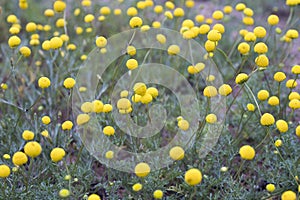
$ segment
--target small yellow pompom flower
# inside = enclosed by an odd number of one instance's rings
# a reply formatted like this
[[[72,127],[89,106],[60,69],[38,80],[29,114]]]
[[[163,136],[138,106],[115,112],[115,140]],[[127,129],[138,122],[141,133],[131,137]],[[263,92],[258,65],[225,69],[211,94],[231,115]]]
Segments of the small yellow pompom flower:
[[[275,191],[276,188],[275,185],[270,183],[271,184],[267,184],[266,186],[266,190],[269,192],[271,192]]]
[[[255,152],[254,148],[249,145],[245,145],[241,147],[239,151],[239,153],[242,159],[247,160],[252,160],[255,156]]]
[[[299,124],[296,128],[295,133],[299,138],[300,136],[300,126]]]
[[[16,47],[21,43],[21,39],[17,36],[11,36],[8,40],[8,45],[12,48]]]
[[[43,89],[46,88],[48,88],[51,84],[51,82],[49,78],[45,77],[41,77],[40,79],[39,77],[38,83],[39,87]]]
[[[297,198],[296,193],[290,190],[283,192],[281,196],[281,200],[296,200]]]
[[[288,123],[286,121],[282,120],[277,120],[276,122],[276,126],[278,130],[282,133],[284,133],[288,131]]]
[[[127,15],[130,16],[136,16],[138,14],[138,10],[134,7],[129,7],[127,10]]]
[[[87,200],[101,200],[100,196],[96,194],[93,194],[89,195]]]
[[[49,137],[49,132],[46,130],[45,130],[41,132],[41,135],[45,137]]]
[[[3,159],[8,160],[12,159],[10,158],[12,157],[8,154],[4,154],[3,157]]]
[[[300,107],[300,101],[297,99],[292,99],[289,103],[289,107],[293,109],[299,109]]]
[[[66,121],[64,122],[63,122],[61,126],[62,128],[62,130],[71,130],[73,126],[73,122],[71,121]]]
[[[53,162],[58,162],[60,161],[64,158],[65,154],[66,154],[64,149],[60,148],[55,148],[51,151],[50,155],[51,159]]]
[[[135,59],[129,59],[128,61],[127,59],[126,65],[129,70],[133,70],[137,68],[138,66],[138,61]]]
[[[91,113],[93,110],[93,103],[89,102],[84,102],[81,106],[81,111],[85,113]]]
[[[141,177],[145,177],[149,174],[151,170],[149,165],[146,163],[142,162],[138,164],[135,167],[134,171],[136,175],[136,176]]]
[[[297,75],[300,74],[300,65],[294,65],[291,70],[292,73]]]
[[[286,0],[286,5],[291,6],[296,6],[300,3],[299,0]]]
[[[248,103],[247,106],[248,111],[252,112],[256,109],[255,108],[254,104]]]
[[[130,108],[131,106],[131,102],[126,98],[122,98],[118,100],[117,104],[117,108],[120,110],[126,110]]]
[[[53,17],[55,15],[54,10],[50,9],[46,9],[44,12],[44,15],[47,17]]]
[[[223,19],[224,15],[222,11],[218,10],[216,11],[214,11],[212,15],[212,18],[216,20],[220,20]]]
[[[67,78],[65,79],[63,84],[65,88],[69,89],[73,88],[76,83],[75,79],[71,78]]]
[[[278,139],[277,139],[274,144],[277,148],[281,146],[282,146],[282,140]]]
[[[42,119],[42,123],[46,125],[47,125],[51,122],[51,118],[48,116],[43,116]]]
[[[32,158],[34,158],[40,155],[42,151],[42,148],[40,144],[39,143],[35,141],[30,141],[32,142],[27,142],[24,147],[24,150],[25,154]]]
[[[181,119],[183,120],[178,121],[178,126],[181,130],[185,131],[189,129],[189,122],[187,120]]]
[[[137,183],[132,186],[133,191],[137,192],[141,190],[143,186],[141,185],[143,184]]]
[[[149,94],[154,98],[156,98],[157,97],[159,93],[157,89],[154,87],[149,87],[148,89],[147,87],[146,93]]]
[[[113,108],[111,104],[104,104],[103,108],[103,112],[106,113],[107,113],[111,112]]]
[[[250,45],[248,43],[244,42],[240,43],[238,46],[238,50],[241,54],[245,55],[246,53],[247,55],[250,50]]]
[[[217,116],[214,114],[208,114],[206,117],[206,122],[210,124],[212,124],[216,122],[217,120]]]
[[[231,86],[227,84],[224,84],[220,86],[218,90],[219,94],[223,96],[229,96],[227,95],[231,94],[232,90]]]
[[[215,50],[216,46],[216,42],[215,42],[208,40],[207,40],[204,45],[205,48],[207,52],[213,52]]]
[[[176,55],[180,53],[180,47],[177,45],[172,45],[168,47],[167,51],[169,55]]]
[[[300,94],[297,92],[291,92],[289,95],[289,100],[297,99],[300,100]]]
[[[147,90],[147,86],[143,83],[141,82],[139,82],[135,84],[133,88],[133,89],[136,95],[137,94],[142,96],[145,95]]]
[[[268,101],[268,104],[272,106],[275,106],[279,105],[280,101],[278,97],[276,96],[271,96]]]
[[[270,126],[274,124],[275,123],[275,119],[272,114],[268,113],[266,113],[262,115],[260,121],[261,125],[266,126]]]
[[[137,55],[136,54],[136,48],[133,46],[131,45],[127,47],[127,54],[131,56]]]
[[[14,24],[18,22],[18,17],[17,19],[16,15],[9,15],[6,20],[8,23]]]
[[[184,158],[185,152],[183,148],[179,146],[174,146],[176,147],[171,148],[169,152],[169,156],[174,160],[182,160]]]
[[[140,102],[143,104],[147,104],[151,102],[152,102],[153,98],[151,94],[146,93],[145,95],[141,96]]]
[[[66,198],[70,196],[70,191],[67,189],[61,189],[59,192],[59,196],[62,198]]]
[[[269,60],[267,56],[263,54],[261,56],[260,54],[257,58],[256,56],[255,62],[257,66],[265,68],[266,67],[269,65]]]
[[[19,152],[14,153],[13,158],[12,156],[12,161],[14,165],[19,166],[23,165],[23,164],[27,163],[28,159],[27,155],[24,153],[19,151]]]
[[[103,133],[108,136],[111,136],[115,134],[115,129],[111,126],[107,126],[103,128]]]
[[[86,123],[90,120],[90,116],[87,114],[80,114],[77,116],[77,120],[76,121],[78,125],[82,125]]]
[[[260,43],[255,44],[254,48],[254,52],[255,52],[259,54],[263,54],[268,52],[268,47],[265,43],[261,42],[258,42]]]
[[[6,178],[10,175],[11,171],[9,167],[7,165],[3,164],[1,165],[0,166],[0,178]]]
[[[244,40],[248,42],[253,41],[257,40],[256,39],[256,35],[252,32],[247,32],[244,36]]]
[[[232,6],[228,5],[227,5],[225,6],[224,6],[223,10],[225,14],[230,14],[231,13],[233,9]]]
[[[139,17],[132,17],[129,22],[130,27],[133,28],[141,27],[143,23],[142,19]]]
[[[62,47],[63,43],[63,40],[59,37],[55,36],[57,37],[54,37],[50,39],[50,43],[48,44],[50,44],[50,48],[53,49],[60,49],[58,48]]]
[[[243,3],[238,3],[235,7],[236,10],[239,11],[243,11],[246,7],[247,6]]]
[[[103,111],[103,106],[104,108],[103,102],[99,100],[94,100],[92,103],[92,111],[96,113],[99,113]]]
[[[266,36],[266,32],[267,33],[265,28],[261,26],[256,27],[254,28],[253,32],[257,38],[264,38]]]
[[[102,48],[104,48],[107,44],[107,39],[105,37],[101,36],[99,37],[97,37],[96,42],[97,47]]]
[[[217,30],[213,30],[215,29],[211,30],[208,32],[207,39],[211,41],[215,41],[214,42],[218,41],[222,38],[222,34]]]
[[[289,88],[295,88],[297,85],[297,81],[293,79],[289,79],[286,83],[286,87]]]
[[[286,78],[286,76],[284,72],[277,72],[273,75],[275,76],[273,77],[275,81],[280,82],[284,81]]]
[[[105,157],[108,159],[110,159],[114,158],[114,152],[112,151],[108,151],[105,153]]]
[[[206,86],[203,92],[203,95],[210,98],[213,97],[217,96],[218,93],[216,88],[213,86]]]
[[[269,25],[273,26],[278,24],[279,22],[279,17],[276,15],[273,14],[269,16],[267,20]]]
[[[95,18],[93,14],[88,14],[84,17],[84,21],[87,23],[91,23]]]
[[[25,46],[24,46],[20,48],[19,52],[25,57],[29,57],[31,55],[31,51],[30,48],[29,48]]]
[[[244,73],[239,73],[241,74],[238,74],[235,80],[236,83],[238,84],[242,84],[247,81],[249,77],[248,76],[248,75]]]
[[[22,138],[27,141],[29,140],[33,140],[34,139],[34,135],[35,135],[32,131],[26,130],[22,133]]]
[[[166,36],[162,34],[157,34],[156,36],[156,40],[161,44],[165,44],[166,42]]]
[[[202,180],[202,174],[200,170],[195,168],[193,168],[186,171],[185,175],[184,179],[185,177],[185,182],[189,185],[193,186],[199,184]]]
[[[153,193],[154,200],[155,199],[162,199],[163,197],[163,191],[161,190],[155,190]]]
[[[186,14],[185,13],[183,9],[179,7],[180,8],[176,8],[173,12],[173,15],[176,17],[182,17]]]
[[[202,24],[199,28],[199,34],[203,34],[201,35],[207,34],[210,30],[210,26],[207,24]]]
[[[269,92],[266,90],[260,90],[257,94],[258,99],[262,101],[264,101],[268,99],[269,97]]]
[[[56,1],[55,1],[53,5],[53,9],[57,12],[63,12],[64,11],[66,7],[66,3],[62,1],[58,0]]]
[[[249,17],[252,17],[254,13],[252,9],[248,8],[245,8],[243,11],[244,14]]]

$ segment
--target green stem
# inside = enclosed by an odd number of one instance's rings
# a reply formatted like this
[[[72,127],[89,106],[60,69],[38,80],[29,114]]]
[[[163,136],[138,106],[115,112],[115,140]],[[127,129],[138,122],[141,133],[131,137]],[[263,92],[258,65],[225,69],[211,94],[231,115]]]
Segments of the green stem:
[[[246,82],[245,84],[244,84],[250,93],[258,109],[260,116],[262,116],[262,114],[258,103],[256,99],[254,94],[253,93],[251,89],[247,84]]]

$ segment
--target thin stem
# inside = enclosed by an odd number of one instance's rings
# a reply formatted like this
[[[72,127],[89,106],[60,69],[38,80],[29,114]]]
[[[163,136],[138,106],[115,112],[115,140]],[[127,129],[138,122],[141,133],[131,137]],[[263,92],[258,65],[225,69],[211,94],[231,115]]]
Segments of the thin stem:
[[[255,97],[255,96],[250,88],[247,84],[246,82],[245,84],[244,84],[249,91],[258,109],[260,116],[262,116],[262,114],[258,103]]]

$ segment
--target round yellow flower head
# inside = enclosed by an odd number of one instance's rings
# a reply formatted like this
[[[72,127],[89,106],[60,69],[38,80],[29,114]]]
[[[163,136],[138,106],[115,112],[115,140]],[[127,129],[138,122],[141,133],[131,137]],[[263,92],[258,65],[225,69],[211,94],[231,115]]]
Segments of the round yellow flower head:
[[[257,38],[264,38],[266,36],[266,32],[267,33],[265,28],[261,26],[257,26],[259,27],[255,27],[253,31],[254,33]]]
[[[297,75],[300,74],[300,65],[294,65],[291,70],[292,73]]]
[[[0,178],[6,178],[10,175],[11,171],[9,167],[7,165],[3,164],[1,165],[0,166]]]
[[[48,116],[43,116],[42,119],[42,123],[46,125],[47,125],[51,122],[51,118]]]
[[[300,4],[299,0],[286,0],[286,5],[291,6],[298,6],[296,5]]]
[[[143,23],[143,20],[139,17],[132,17],[129,22],[130,27],[133,28],[141,27]]]
[[[84,17],[84,21],[87,23],[91,23],[95,18],[93,14],[88,14]]]
[[[155,190],[153,193],[154,200],[155,199],[162,199],[163,198],[163,194],[162,190]]]
[[[111,112],[113,108],[111,104],[104,104],[103,108],[103,112],[106,113],[107,113]]]
[[[81,106],[81,111],[85,113],[89,113],[93,111],[93,103],[91,102],[84,102]]]
[[[169,152],[169,156],[174,160],[182,160],[184,157],[185,152],[183,148],[179,146],[174,146],[176,147],[171,148]]]
[[[297,92],[291,92],[289,95],[289,100],[291,100],[295,99],[300,100],[300,94]]]
[[[57,12],[63,12],[64,11],[66,7],[66,3],[62,1],[58,0],[56,1],[55,1],[53,5],[53,9]]]
[[[126,110],[130,108],[131,106],[131,102],[126,98],[122,98],[118,100],[117,104],[117,108],[120,110]]]
[[[279,22],[279,17],[276,15],[273,14],[269,16],[267,20],[269,25],[273,26],[278,24]]]
[[[224,25],[217,23],[219,24],[215,24],[213,27],[213,30],[217,30],[218,31],[222,34],[225,32],[225,28]]]
[[[257,94],[258,99],[262,101],[263,101],[269,98],[269,92],[266,90],[260,90]]]
[[[162,34],[157,34],[156,37],[157,41],[162,44],[165,44],[166,42],[166,36],[165,36]]]
[[[211,30],[208,32],[207,39],[211,41],[215,41],[214,42],[218,41],[222,38],[222,34],[217,30],[213,30],[215,29]]]
[[[46,88],[48,88],[51,84],[51,82],[49,78],[45,77],[41,77],[40,79],[39,77],[38,83],[39,87],[43,89]]]
[[[243,11],[244,14],[249,17],[252,17],[254,13],[252,9],[248,8],[245,8]]]
[[[109,7],[105,6],[101,8],[99,12],[100,12],[101,15],[109,15],[111,13],[111,9]]]
[[[142,162],[138,164],[135,167],[134,171],[136,175],[136,176],[141,177],[145,177],[149,174],[151,170],[149,165],[146,163]]]
[[[141,185],[143,184],[137,183],[132,186],[133,191],[137,192],[141,190],[143,186]]]
[[[59,196],[62,198],[66,198],[70,196],[70,191],[67,189],[61,189],[59,192]]]
[[[80,114],[77,116],[77,120],[76,121],[78,125],[82,125],[87,123],[90,119],[90,116],[87,114]]]
[[[266,126],[270,126],[274,124],[275,123],[275,119],[272,114],[268,113],[266,113],[262,115],[260,121],[261,125]]]
[[[170,1],[166,1],[165,3],[165,7],[171,10],[173,10],[175,8],[175,4],[174,3]]]
[[[103,128],[103,133],[108,136],[111,136],[115,134],[115,129],[111,126],[107,126]]]
[[[67,78],[65,79],[63,84],[65,88],[69,89],[73,88],[76,83],[76,81],[72,78],[68,77],[70,78]]]
[[[245,55],[248,54],[249,50],[250,52],[250,45],[248,43],[244,42],[240,43],[238,46],[238,50],[241,54]]]
[[[32,131],[26,130],[22,133],[22,138],[27,141],[29,140],[33,140],[34,139],[34,135],[35,135]]]
[[[299,109],[300,107],[300,101],[298,99],[294,99],[289,102],[289,107],[293,109]]]
[[[49,132],[46,130],[45,130],[41,132],[41,135],[45,137],[49,137]]]
[[[297,81],[293,79],[289,79],[286,83],[286,87],[289,88],[295,88],[297,85]]]
[[[220,20],[223,19],[224,15],[222,11],[218,10],[216,11],[214,11],[212,15],[212,18],[216,20]]]
[[[135,94],[134,94],[131,99],[132,101],[132,102],[136,103],[140,102],[141,98],[141,95]]]
[[[235,7],[236,10],[239,11],[243,11],[246,7],[247,6],[243,3],[238,3]]]
[[[19,151],[19,152],[14,153],[13,158],[12,156],[12,161],[14,165],[19,166],[23,165],[23,164],[27,163],[28,159],[27,155],[24,153]]]
[[[203,92],[203,95],[210,98],[213,97],[217,96],[218,93],[216,88],[213,86],[206,86]]]
[[[71,130],[73,126],[73,125],[72,121],[68,121],[70,120],[63,122],[61,126],[62,128],[62,130]]]
[[[295,29],[289,29],[286,34],[286,37],[291,39],[295,39],[299,37],[299,34],[297,30]]]
[[[232,6],[228,5],[227,5],[225,6],[224,6],[223,10],[225,14],[230,14],[231,13],[233,9]]]
[[[254,19],[251,17],[246,16],[246,17],[243,18],[243,23],[248,26],[252,26],[254,23]]]
[[[201,35],[207,34],[210,30],[210,26],[207,24],[202,24],[199,28],[199,34],[203,34]]]
[[[185,131],[189,129],[189,122],[186,120],[183,119],[178,121],[178,126],[181,130]]]
[[[123,98],[127,98],[129,94],[128,90],[124,90],[120,92],[120,97]]]
[[[239,151],[239,153],[242,159],[247,160],[252,160],[255,156],[255,152],[254,148],[249,145],[245,145],[241,147]]]
[[[210,124],[212,124],[216,122],[217,122],[217,116],[214,114],[208,114],[206,117],[206,122]]]
[[[129,59],[128,61],[127,59],[126,65],[129,70],[133,70],[137,68],[138,66],[138,61],[135,59]]]
[[[145,93],[147,94],[145,94],[142,96],[141,97],[140,102],[143,104],[147,104],[151,102],[152,102],[153,98],[151,94]]]
[[[107,39],[105,37],[101,36],[99,37],[97,37],[96,42],[97,47],[102,48],[106,46],[107,44]]]
[[[32,158],[34,158],[40,155],[42,151],[42,148],[40,144],[39,143],[35,141],[30,141],[32,142],[27,142],[24,147],[24,150],[25,154]]]
[[[282,146],[282,140],[278,139],[277,139],[274,144],[277,148],[281,146]]]
[[[229,96],[227,95],[231,94],[232,90],[231,86],[227,84],[224,84],[220,86],[218,90],[219,94],[223,96]]]
[[[249,77],[248,76],[248,75],[244,73],[239,73],[241,74],[238,74],[235,80],[236,83],[238,84],[242,84],[247,81]]]
[[[118,16],[122,14],[122,10],[117,8],[115,9],[114,10],[114,15]]]
[[[10,160],[11,156],[8,154],[4,154],[3,157],[3,159],[8,160]]]
[[[202,174],[200,170],[195,168],[193,168],[186,171],[185,175],[184,179],[185,177],[185,182],[189,185],[193,186],[199,184],[202,180]]]
[[[173,11],[173,15],[176,17],[183,17],[185,14],[184,10],[181,8],[177,8]]]
[[[276,122],[276,126],[279,131],[279,132],[284,133],[288,131],[288,123],[286,121],[282,120],[277,120]]]
[[[8,23],[14,24],[18,22],[18,18],[14,15],[9,15],[6,20]]]
[[[159,93],[157,89],[154,87],[149,87],[148,89],[147,87],[146,93],[149,94],[154,98],[156,98],[157,97]]]
[[[251,112],[255,111],[255,108],[254,104],[248,103],[247,106],[247,110]]]
[[[254,52],[255,52],[259,54],[263,54],[268,52],[268,47],[265,43],[261,42],[258,42],[260,43],[255,44],[254,48]]]
[[[296,128],[295,133],[299,138],[300,136],[300,126],[299,124]]]
[[[136,48],[135,47],[131,45],[132,46],[128,46],[127,49],[127,55],[128,53],[131,57],[132,56],[136,55]]]
[[[96,194],[92,194],[88,196],[87,200],[101,200],[100,196]]]
[[[177,45],[172,45],[168,47],[168,51],[167,49],[169,55],[176,55],[180,53],[180,47]]]
[[[129,7],[127,10],[127,15],[130,16],[136,16],[138,14],[138,10],[134,7]]]
[[[141,82],[139,82],[135,84],[133,88],[133,89],[136,95],[137,94],[142,96],[145,95],[147,90],[147,86],[143,83]]]
[[[114,152],[112,151],[108,151],[105,153],[105,157],[108,159],[110,159],[114,158]]]
[[[98,113],[103,112],[103,108],[104,108],[103,102],[99,100],[94,100],[92,103],[92,112]]]
[[[44,15],[47,17],[53,17],[55,15],[54,10],[50,9],[46,9],[44,12]]]
[[[60,148],[55,148],[51,151],[50,155],[51,159],[53,162],[58,162],[60,161],[64,158],[65,154],[66,154],[64,149]]]
[[[275,191],[276,188],[274,184],[273,184],[270,183],[266,185],[266,189],[268,192],[272,192]]]
[[[281,200],[296,200],[297,198],[296,193],[290,190],[283,192],[281,196]]]
[[[275,76],[273,77],[275,81],[280,82],[284,81],[286,78],[286,76],[284,72],[277,72],[273,75]]]
[[[257,40],[256,39],[256,35],[252,32],[247,32],[244,37],[244,40],[248,42],[253,41]]]
[[[8,40],[8,45],[12,48],[19,46],[20,42],[21,44],[21,39],[17,36],[11,36]]]
[[[29,57],[31,55],[31,51],[30,48],[29,48],[25,46],[21,47],[19,51],[20,51],[21,54],[25,57]]]
[[[56,37],[51,38],[50,41],[50,48],[55,49],[60,49],[58,48],[62,47],[63,43],[63,40],[59,37],[56,36]]]
[[[276,96],[271,96],[268,101],[268,104],[272,106],[275,106],[279,105],[280,101],[278,97]]]

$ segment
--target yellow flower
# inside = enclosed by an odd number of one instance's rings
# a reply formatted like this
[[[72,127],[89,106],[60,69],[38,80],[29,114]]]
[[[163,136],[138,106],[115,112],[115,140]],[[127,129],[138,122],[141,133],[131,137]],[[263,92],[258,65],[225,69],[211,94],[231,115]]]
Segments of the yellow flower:
[[[277,120],[276,122],[276,126],[278,130],[282,133],[284,133],[288,131],[288,123],[286,121],[282,120]]]
[[[102,101],[98,100],[94,100],[92,103],[92,111],[96,113],[99,113],[103,111],[104,106]]]
[[[5,178],[9,176],[11,172],[10,168],[6,165],[2,164],[1,166],[0,164],[0,178]]]
[[[142,19],[139,17],[132,17],[129,22],[130,27],[133,28],[141,27],[143,23]]]
[[[142,96],[146,94],[147,88],[145,84],[141,82],[139,82],[135,84],[133,88],[133,89],[136,95],[137,94]]]
[[[43,42],[42,45],[42,49],[47,51],[51,49],[50,41],[48,40],[47,40]]]
[[[63,122],[61,126],[62,128],[62,130],[71,130],[73,126],[73,125],[72,121],[68,121],[70,120]]]
[[[254,13],[252,9],[248,8],[245,8],[243,11],[243,13],[247,16],[252,17]]]
[[[64,11],[66,7],[66,3],[62,1],[58,0],[56,1],[55,1],[53,5],[53,9],[57,12],[63,12]]]
[[[128,46],[127,49],[127,55],[128,53],[131,57],[132,56],[136,55],[136,48],[133,46]]]
[[[60,28],[64,27],[66,23],[64,19],[62,18],[58,18],[60,19],[57,19],[56,23],[56,27]]]
[[[87,200],[101,200],[100,196],[96,194],[93,194],[89,195]]]
[[[108,159],[112,159],[114,156],[114,152],[112,151],[108,151],[105,153],[105,157]]]
[[[268,99],[269,97],[269,92],[266,90],[260,90],[257,94],[257,98],[262,101],[264,101]]]
[[[184,10],[181,8],[177,8],[173,11],[173,15],[176,17],[183,17],[185,14]]]
[[[212,124],[216,122],[217,120],[217,116],[214,114],[208,114],[206,117],[206,122],[210,124]]]
[[[157,41],[162,44],[165,44],[166,42],[166,37],[162,34],[157,34],[156,37]]]
[[[216,96],[217,96],[218,93],[216,88],[213,86],[206,86],[203,92],[203,95],[210,98]]]
[[[246,7],[247,6],[243,3],[238,3],[235,7],[236,10],[239,11],[243,11]]]
[[[137,9],[134,7],[129,7],[127,10],[127,15],[130,16],[136,16],[138,13]]]
[[[69,89],[73,88],[76,83],[76,81],[72,78],[67,78],[65,79],[63,84],[65,88]]]
[[[289,100],[297,99],[300,100],[300,94],[297,92],[291,92],[289,95]]]
[[[295,74],[300,74],[300,65],[294,65],[291,70],[292,73]]]
[[[222,35],[225,31],[225,27],[221,24],[218,23],[214,25],[213,28],[213,29],[219,31]]]
[[[263,54],[261,56],[260,54],[257,58],[256,56],[255,62],[257,66],[265,68],[266,67],[269,65],[269,60],[267,56]]]
[[[149,94],[154,98],[156,98],[157,97],[159,93],[157,89],[154,87],[149,87],[148,89],[147,87],[146,93]]]
[[[61,189],[59,192],[59,196],[62,198],[66,198],[70,196],[70,191],[67,189]]]
[[[207,40],[204,45],[205,48],[207,52],[213,52],[215,50],[216,46],[216,42],[215,42],[208,40]]]
[[[291,6],[295,6],[299,4],[300,3],[299,0],[286,0],[286,5]]]
[[[185,152],[183,148],[179,146],[174,146],[176,147],[171,148],[169,152],[169,156],[174,160],[182,160],[184,158]]]
[[[131,99],[134,103],[136,103],[140,102],[141,99],[141,95],[135,94],[134,94]]]
[[[255,108],[254,104],[248,103],[247,106],[248,111],[252,112],[256,109]]]
[[[84,102],[81,106],[81,111],[85,113],[89,113],[93,111],[93,103],[89,102]]]
[[[51,118],[48,116],[43,116],[42,119],[42,123],[46,125],[47,125],[51,122]]]
[[[35,23],[31,22],[29,22],[26,26],[26,28],[25,28],[27,32],[32,32],[36,31],[37,27],[37,25]]]
[[[11,156],[8,154],[4,154],[3,157],[3,159],[8,160],[10,160]]]
[[[154,200],[155,199],[162,199],[163,195],[163,194],[162,190],[155,190],[153,193]]]
[[[279,139],[274,142],[276,143],[274,143],[277,148],[281,146],[282,146],[282,140]]]
[[[111,126],[107,126],[103,128],[103,133],[108,136],[111,136],[115,134],[115,129]]]
[[[16,15],[12,15],[12,14],[8,16],[6,20],[8,23],[14,24],[18,22],[18,17],[17,19]]]
[[[50,9],[46,9],[44,12],[44,15],[47,17],[53,17],[55,15],[54,10]]]
[[[296,128],[295,133],[299,138],[300,136],[300,126],[299,124]]]
[[[201,35],[207,34],[210,30],[210,26],[207,24],[202,24],[199,28],[199,34],[203,34]]]
[[[137,192],[141,190],[143,186],[141,185],[143,184],[137,183],[132,186],[133,191]]]
[[[254,52],[255,52],[259,54],[263,54],[268,52],[268,47],[265,43],[261,42],[258,42],[260,43],[255,44],[254,48]]]
[[[20,51],[21,54],[25,57],[29,57],[31,55],[31,51],[30,48],[29,48],[25,46],[21,47],[19,51]]]
[[[218,41],[222,38],[222,34],[217,30],[213,30],[215,29],[211,30],[208,32],[207,39],[211,41],[215,41],[214,42]]]
[[[169,46],[167,50],[169,55],[175,55],[180,53],[180,47],[177,45],[173,45]]]
[[[297,30],[293,29],[289,29],[286,33],[286,37],[291,39],[295,39],[299,37],[299,34]]]
[[[247,160],[252,160],[255,156],[255,152],[254,148],[249,145],[245,145],[241,147],[239,151],[239,153],[242,159]]]
[[[239,73],[241,74],[238,74],[235,80],[235,81],[237,84],[241,84],[247,81],[249,77],[248,76],[248,75],[244,73]]]
[[[99,12],[100,12],[101,15],[109,15],[111,13],[111,9],[109,7],[105,6],[101,8]]]
[[[269,105],[274,106],[279,105],[280,101],[278,97],[277,96],[273,96],[269,98],[268,103]]]
[[[39,143],[35,141],[30,141],[32,142],[27,142],[24,147],[24,150],[25,154],[32,158],[34,158],[40,155],[42,151],[42,148],[40,144]]]
[[[292,99],[289,103],[289,107],[293,109],[299,109],[300,107],[300,101],[297,99]]]
[[[131,106],[131,102],[126,98],[122,98],[118,100],[117,104],[117,108],[120,110],[126,110],[130,108]]]
[[[224,84],[220,86],[218,90],[219,94],[223,96],[229,96],[227,95],[231,94],[232,90],[231,86],[227,84]]]
[[[50,39],[50,48],[54,49],[58,49],[58,48],[62,47],[63,43],[63,40],[59,37],[54,37]]]
[[[77,120],[76,121],[78,125],[82,125],[86,123],[90,120],[90,116],[87,114],[80,114],[77,116]]]
[[[276,15],[273,14],[269,16],[267,20],[269,25],[273,26],[278,24],[279,22],[279,17]]]
[[[265,126],[269,126],[274,124],[275,123],[275,119],[272,114],[268,113],[266,113],[262,115],[260,121],[261,125]]]
[[[286,76],[284,72],[276,72],[274,75],[274,80],[278,82],[281,82],[285,80],[286,78]]]
[[[283,192],[281,196],[281,200],[296,200],[297,197],[295,192],[294,192],[290,190]]]
[[[247,17],[247,16],[243,18],[243,23],[246,25],[250,26],[254,24],[254,19],[251,17]]]
[[[225,6],[224,6],[223,10],[225,14],[230,14],[231,13],[233,9],[232,6],[228,5],[227,5]]]
[[[124,90],[120,92],[120,97],[123,98],[127,98],[129,94],[130,93],[126,90]]]
[[[212,17],[214,19],[219,20],[223,19],[224,15],[222,11],[218,10],[217,10],[213,12]]]
[[[286,87],[289,88],[295,88],[297,85],[297,81],[293,79],[289,79],[286,83]]]
[[[51,159],[53,162],[58,162],[60,161],[64,158],[65,154],[66,154],[64,149],[60,148],[55,148],[51,151],[50,155]]]
[[[252,32],[247,32],[244,36],[244,40],[248,42],[253,41],[257,40],[256,39],[256,35]]]
[[[32,131],[26,130],[22,133],[22,138],[27,141],[29,140],[33,140],[34,137],[34,133]]]
[[[238,50],[241,54],[245,55],[246,53],[247,55],[250,50],[250,45],[248,43],[244,42],[240,43],[238,46]]]
[[[142,96],[141,97],[140,102],[143,104],[147,104],[151,102],[152,102],[153,98],[151,94],[145,93],[147,94],[145,94]]]
[[[273,192],[276,188],[275,185],[270,183],[271,184],[267,184],[266,186],[266,190],[269,192]]]
[[[12,161],[14,165],[19,166],[23,165],[23,164],[27,163],[28,159],[27,155],[24,153],[19,151],[19,152],[14,153],[13,158],[12,156]]]
[[[97,37],[96,42],[97,47],[102,48],[106,46],[107,44],[107,39],[105,37],[101,36],[99,37]]]
[[[185,176],[185,182],[189,185],[193,186],[199,184],[202,180],[202,175],[201,171],[195,168],[193,168],[186,171]]]
[[[21,43],[21,39],[17,36],[11,36],[8,40],[8,45],[12,48],[16,47]]]
[[[138,66],[138,61],[135,59],[129,59],[128,61],[127,59],[126,65],[129,70],[133,70],[137,68]]]
[[[39,87],[43,89],[46,88],[48,88],[51,84],[51,82],[49,78],[45,77],[41,77],[40,79],[39,77],[38,83]]]
[[[163,6],[160,5],[156,5],[154,8],[154,12],[158,14],[163,12]]]
[[[45,137],[49,137],[49,132],[46,130],[45,130],[41,132],[41,135]]]
[[[262,38],[266,36],[266,32],[267,33],[265,28],[261,26],[256,26],[258,27],[255,27],[253,31],[254,33],[257,38]]]
[[[189,122],[187,120],[181,119],[183,120],[178,121],[178,126],[181,130],[185,131],[189,129]]]
[[[149,174],[151,170],[149,165],[146,163],[142,162],[138,164],[135,167],[134,171],[136,175],[136,176],[141,177],[145,177]]]
[[[108,104],[105,104],[103,107],[103,112],[106,113],[111,112],[113,108],[112,105]]]
[[[174,3],[170,1],[166,1],[165,6],[167,8],[171,10],[173,10],[175,7]]]

